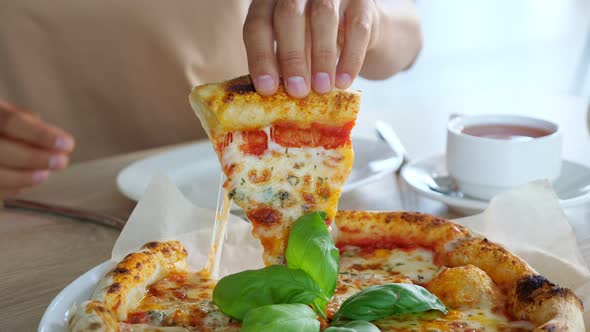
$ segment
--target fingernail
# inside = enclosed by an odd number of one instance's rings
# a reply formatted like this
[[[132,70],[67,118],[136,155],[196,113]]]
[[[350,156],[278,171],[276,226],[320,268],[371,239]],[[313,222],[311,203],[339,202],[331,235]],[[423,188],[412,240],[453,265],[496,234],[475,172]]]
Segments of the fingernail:
[[[60,169],[62,169],[67,165],[68,159],[66,156],[61,155],[57,155],[55,156],[51,156],[49,160],[49,168],[53,170]]]
[[[72,149],[74,144],[73,140],[71,138],[63,137],[58,137],[55,142],[55,148],[58,150],[63,150],[68,151]]]
[[[289,94],[294,97],[299,98],[303,97],[308,93],[306,83],[304,78],[300,76],[292,76],[294,77],[289,77],[286,82],[286,89]]]
[[[262,76],[258,76],[255,80],[255,84],[258,91],[258,92],[267,93],[271,93],[274,91],[275,87],[275,83],[273,77],[269,75],[260,75]]]
[[[314,90],[319,93],[325,93],[329,92],[331,88],[330,77],[328,73],[324,72],[319,72],[314,75],[313,84]]]
[[[37,171],[33,173],[33,180],[35,184],[39,184],[46,181],[48,179],[49,175],[49,171]]]
[[[337,75],[336,82],[339,88],[347,88],[351,85],[352,81],[352,79],[350,75],[345,73],[341,73]]]

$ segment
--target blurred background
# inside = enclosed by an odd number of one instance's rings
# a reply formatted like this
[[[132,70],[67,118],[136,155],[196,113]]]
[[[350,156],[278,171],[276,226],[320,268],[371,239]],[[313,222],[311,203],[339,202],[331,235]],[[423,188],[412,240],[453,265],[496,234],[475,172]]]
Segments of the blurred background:
[[[356,87],[364,91],[364,106],[378,106],[401,97],[471,96],[478,95],[571,95],[590,96],[590,0],[456,0],[434,1],[417,1],[422,21],[424,42],[422,52],[414,66],[408,71],[383,82],[372,82],[360,79],[355,83]]]
[[[29,109],[71,133],[77,139],[77,148],[70,159],[75,162],[194,140],[205,136],[185,98],[192,85],[231,77],[247,72],[245,54],[228,59],[225,55],[243,53],[241,37],[242,23],[235,18],[245,15],[249,1],[225,0],[233,6],[220,6],[221,1],[176,1],[173,6],[156,0],[140,2],[147,10],[137,11],[139,2],[110,0],[83,2],[73,0],[63,1],[44,7],[41,0],[28,1],[0,0],[0,46],[0,64],[0,98]],[[357,127],[372,127],[376,118],[389,120],[414,156],[427,155],[435,151],[444,151],[444,141],[435,146],[422,144],[423,131],[436,131],[436,143],[445,133],[444,123],[450,113],[524,113],[575,124],[584,122],[590,90],[590,0],[416,0],[423,31],[423,49],[412,68],[385,81],[355,80],[354,87],[363,91],[363,103]],[[197,31],[208,31],[212,24],[197,14],[214,17],[219,29],[196,38]],[[556,115],[561,112],[569,114],[562,119]],[[432,129],[425,128],[425,122],[433,123]],[[174,110],[174,117],[163,110]]]

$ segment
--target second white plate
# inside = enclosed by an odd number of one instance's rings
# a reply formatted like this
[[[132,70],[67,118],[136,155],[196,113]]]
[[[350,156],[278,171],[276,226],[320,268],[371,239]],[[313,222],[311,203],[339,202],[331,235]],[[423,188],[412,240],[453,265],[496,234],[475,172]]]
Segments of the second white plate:
[[[141,197],[153,175],[157,172],[161,172],[169,177],[192,202],[199,207],[215,209],[221,171],[217,157],[213,150],[210,141],[201,141],[134,162],[120,172],[117,178],[117,187],[124,195],[133,200],[138,201]],[[355,160],[353,169],[342,191],[344,193],[370,182],[397,169],[401,161],[386,143],[381,140],[358,137],[353,137],[353,146],[355,153]],[[390,158],[390,162],[378,162],[379,167],[370,167],[370,163],[377,160],[386,160]]]

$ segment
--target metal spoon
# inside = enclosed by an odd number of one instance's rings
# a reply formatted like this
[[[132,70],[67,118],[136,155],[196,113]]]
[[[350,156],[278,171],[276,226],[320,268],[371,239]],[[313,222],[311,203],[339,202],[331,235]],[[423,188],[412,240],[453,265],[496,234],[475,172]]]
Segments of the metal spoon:
[[[454,197],[462,198],[466,195],[459,191],[457,186],[449,175],[439,175],[432,177],[427,177],[426,179],[428,187],[432,190],[447,196]]]

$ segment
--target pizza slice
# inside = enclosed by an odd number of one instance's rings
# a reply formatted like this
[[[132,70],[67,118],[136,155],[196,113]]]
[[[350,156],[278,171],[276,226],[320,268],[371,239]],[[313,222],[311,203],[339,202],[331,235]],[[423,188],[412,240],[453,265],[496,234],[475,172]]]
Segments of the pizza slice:
[[[225,82],[196,86],[190,96],[190,102],[212,142],[227,179],[224,186],[231,199],[243,209],[254,228],[253,233],[261,242],[264,248],[264,260],[267,265],[284,263],[284,253],[291,224],[301,216],[312,211],[325,211],[328,215],[326,222],[330,223],[335,216],[341,189],[352,168],[353,154],[350,133],[355,123],[360,103],[360,92],[352,90],[336,90],[322,95],[312,92],[306,99],[295,99],[287,95],[282,85],[273,96],[263,97],[256,92],[248,75]]]

